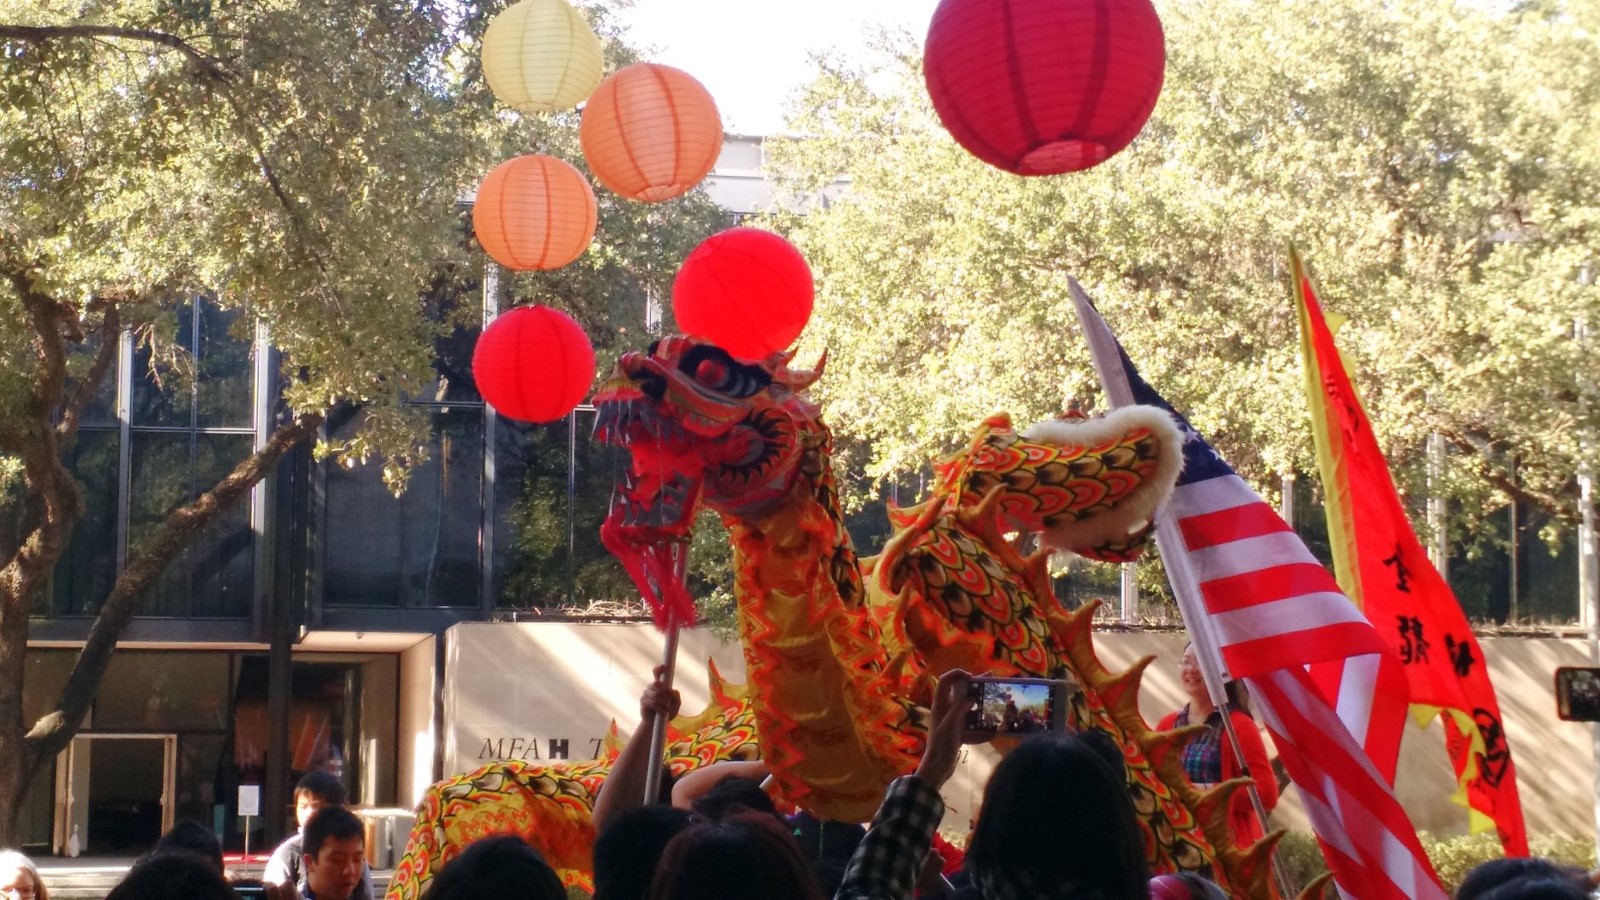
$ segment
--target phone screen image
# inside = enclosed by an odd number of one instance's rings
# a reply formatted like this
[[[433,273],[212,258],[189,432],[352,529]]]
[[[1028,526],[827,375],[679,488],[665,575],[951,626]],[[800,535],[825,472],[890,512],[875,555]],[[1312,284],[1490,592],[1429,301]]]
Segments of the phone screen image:
[[[968,718],[968,730],[1006,734],[1042,733],[1054,729],[1053,712],[1056,706],[1054,691],[1056,686],[1048,682],[994,681],[975,681],[971,684],[975,706]]]
[[[1556,692],[1559,718],[1566,721],[1593,722],[1600,721],[1600,668],[1562,667],[1556,671]]]

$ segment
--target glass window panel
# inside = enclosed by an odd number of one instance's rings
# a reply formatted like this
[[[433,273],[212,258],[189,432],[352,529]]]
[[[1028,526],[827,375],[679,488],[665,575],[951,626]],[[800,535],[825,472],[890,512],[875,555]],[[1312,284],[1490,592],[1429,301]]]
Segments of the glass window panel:
[[[459,327],[435,340],[432,363],[433,380],[420,389],[411,399],[422,402],[480,403],[482,398],[477,391],[471,368],[472,355],[481,329],[475,326],[470,328]]]
[[[439,409],[433,413],[430,459],[413,470],[405,494],[396,499],[383,484],[379,462],[349,468],[329,464],[326,477],[324,603],[331,605],[382,606],[476,606],[479,597],[482,471],[482,408]],[[334,430],[334,439],[350,434],[361,423],[359,414]]]
[[[225,756],[226,734],[186,734],[179,738],[175,791],[176,799],[175,819],[192,819],[208,826],[214,825],[218,807],[225,807],[231,802],[236,804],[237,772]],[[232,814],[224,814],[223,823],[231,822]]]
[[[100,381],[90,402],[85,405],[80,421],[81,427],[112,426],[116,424],[115,398],[116,394],[117,364],[114,356]],[[82,346],[75,349],[72,354],[72,370],[86,376],[103,340],[118,341],[118,335],[105,336],[95,331]],[[69,378],[67,385],[67,396],[77,389],[80,379]]]
[[[74,529],[70,542],[54,570],[51,588],[51,613],[57,615],[86,615],[95,613],[110,590],[116,576],[118,497],[119,436],[116,431],[81,431],[65,463],[84,487],[85,514]]]
[[[222,730],[228,726],[229,655],[222,652],[189,652],[173,653],[120,651],[112,656],[94,706],[94,721],[96,729],[165,732],[177,730]]]
[[[169,566],[141,603],[140,614],[158,616],[241,617],[249,614],[253,582],[253,535],[249,526],[249,499],[243,499],[225,511],[191,542]],[[202,434],[134,433],[133,439],[129,541],[131,557],[156,531],[172,510],[214,485],[251,452],[252,436],[243,434]],[[195,455],[191,463],[191,436]]]
[[[482,285],[479,277],[462,278],[459,273],[441,279],[423,296],[424,314],[428,320],[446,326],[445,332],[435,339],[432,365],[434,372],[434,382],[418,388],[412,399],[424,402],[480,402],[471,370],[471,359],[481,327],[482,313]]]
[[[1572,622],[1579,619],[1578,598],[1578,540],[1575,528],[1565,527],[1553,547],[1541,537],[1541,532],[1552,522],[1549,516],[1523,505],[1522,537],[1518,549],[1519,581],[1519,616],[1540,621]]]
[[[592,442],[593,412],[577,412],[572,492],[568,493],[569,427],[574,417],[541,427],[500,418],[497,428],[495,519],[495,594],[499,607],[534,608],[603,600],[633,601],[637,595],[620,564],[599,542],[599,530],[607,512],[612,489],[628,461],[623,451]]]
[[[131,421],[134,426],[163,426],[186,427],[191,426],[192,379],[183,371],[158,362],[152,370],[152,355],[148,346],[137,346],[132,367],[132,398]],[[172,340],[183,354],[193,354],[194,304],[192,300],[175,307],[176,327],[172,334],[164,336],[163,340]]]
[[[494,520],[494,594],[497,606],[508,608],[540,608],[564,604],[568,593],[568,419],[546,425],[535,425],[497,417],[495,458],[496,474]]]
[[[251,427],[253,421],[252,398],[252,341],[237,337],[234,329],[244,326],[244,314],[239,310],[222,310],[209,300],[199,303],[199,343],[196,360],[197,382],[196,388],[197,424],[203,428]]]
[[[28,650],[25,659],[25,681],[26,689],[23,694],[23,717],[25,730],[53,709],[77,656],[77,652],[72,650]]]

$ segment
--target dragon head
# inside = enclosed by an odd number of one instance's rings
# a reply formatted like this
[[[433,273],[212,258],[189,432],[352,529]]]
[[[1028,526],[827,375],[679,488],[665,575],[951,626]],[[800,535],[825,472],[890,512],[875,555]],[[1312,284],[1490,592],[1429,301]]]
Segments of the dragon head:
[[[698,499],[720,513],[745,518],[759,517],[782,503],[800,477],[807,436],[824,432],[815,407],[800,395],[822,372],[790,370],[791,354],[776,354],[754,365],[739,362],[715,345],[691,337],[669,336],[652,343],[645,353],[625,353],[594,396],[597,410],[596,439],[628,449],[632,461],[606,524],[639,540],[686,536]]]

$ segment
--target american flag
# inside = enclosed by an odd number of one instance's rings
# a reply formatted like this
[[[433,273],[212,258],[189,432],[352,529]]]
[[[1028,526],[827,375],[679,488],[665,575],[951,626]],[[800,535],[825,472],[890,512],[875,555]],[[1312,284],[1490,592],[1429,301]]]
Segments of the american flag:
[[[1385,663],[1388,645],[1284,521],[1139,374],[1076,281],[1069,286],[1103,387],[1113,407],[1146,404],[1172,412],[1185,438],[1185,468],[1165,509],[1157,515],[1157,537],[1162,559],[1202,664],[1246,680],[1288,773],[1298,789],[1342,895],[1363,898],[1447,898],[1409,820],[1392,791],[1393,756],[1385,774],[1362,745],[1369,736],[1386,747],[1391,716],[1396,729],[1403,720],[1407,688],[1399,668]]]

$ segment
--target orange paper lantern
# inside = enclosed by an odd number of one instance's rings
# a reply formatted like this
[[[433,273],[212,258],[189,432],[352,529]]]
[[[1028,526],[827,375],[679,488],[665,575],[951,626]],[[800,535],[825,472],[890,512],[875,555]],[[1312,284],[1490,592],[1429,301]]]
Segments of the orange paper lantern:
[[[657,203],[688,192],[708,174],[720,154],[723,136],[720,115],[709,92],[693,77],[678,69],[660,64],[638,63],[622,68],[602,81],[590,97],[582,115],[580,134],[583,151],[595,176],[605,187],[628,199]]]
[[[501,265],[514,270],[545,270],[558,268],[576,259],[590,245],[597,223],[597,201],[587,181],[577,169],[563,161],[546,155],[523,155],[504,162],[489,173],[479,187],[473,210],[473,230],[487,254]]]

